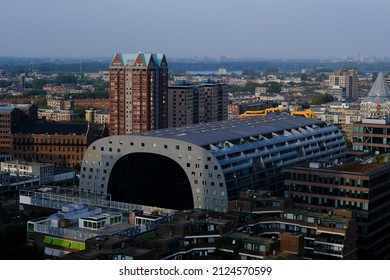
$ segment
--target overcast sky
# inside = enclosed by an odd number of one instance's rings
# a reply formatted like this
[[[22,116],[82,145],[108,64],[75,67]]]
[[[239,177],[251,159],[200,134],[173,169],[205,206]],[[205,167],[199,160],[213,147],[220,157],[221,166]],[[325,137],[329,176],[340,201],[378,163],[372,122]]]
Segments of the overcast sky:
[[[207,0],[23,0],[0,0],[0,56],[78,57],[110,57],[116,52],[132,53],[140,51],[165,53],[168,57],[182,57],[205,56],[212,57],[229,56],[268,58],[338,58],[342,56],[356,57],[361,50],[365,56],[390,57],[390,0]]]

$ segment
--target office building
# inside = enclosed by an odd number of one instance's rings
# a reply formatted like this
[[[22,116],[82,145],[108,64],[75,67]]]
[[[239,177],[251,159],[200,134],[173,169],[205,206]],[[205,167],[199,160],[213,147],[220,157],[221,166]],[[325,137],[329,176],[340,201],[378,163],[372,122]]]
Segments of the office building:
[[[343,99],[357,99],[358,97],[358,75],[356,70],[349,70],[343,69],[339,71],[338,71],[334,74],[330,75],[329,80],[329,84],[331,87],[338,86],[345,89],[345,96],[342,96]]]
[[[356,213],[358,245],[359,250],[358,255],[358,259],[388,259],[390,256],[390,223],[389,219],[390,207],[390,191],[388,187],[390,183],[390,164],[368,163],[374,161],[373,158],[362,162],[354,162],[340,165],[328,162],[313,162],[301,166],[289,167],[285,168],[285,182],[286,186],[285,197],[293,199],[297,207],[314,211],[326,213],[335,209],[354,210]]]
[[[315,119],[280,115],[215,122],[170,129],[159,130],[142,133],[107,137],[99,140],[90,145],[83,158],[80,183],[80,190],[95,193],[110,194],[113,200],[180,210],[198,208],[227,212],[227,200],[237,198],[240,190],[261,188],[277,195],[283,194],[283,168],[309,160],[320,159],[342,159],[345,155],[345,141],[341,133],[336,127],[327,125],[322,121]]]
[[[139,53],[131,54],[122,54],[116,53],[113,58],[110,65],[109,97],[110,99],[110,135],[119,135],[147,131],[162,128],[166,128],[168,119],[167,114],[168,74],[168,65],[164,54]]]

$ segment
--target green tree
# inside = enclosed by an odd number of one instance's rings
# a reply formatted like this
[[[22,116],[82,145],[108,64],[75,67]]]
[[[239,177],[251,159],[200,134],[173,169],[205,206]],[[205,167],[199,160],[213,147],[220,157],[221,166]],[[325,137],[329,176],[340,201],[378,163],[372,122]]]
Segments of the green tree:
[[[76,84],[78,81],[77,77],[74,75],[58,75],[55,79],[54,84],[60,86],[58,85],[67,84]]]
[[[304,73],[303,72],[300,76],[301,81],[307,81],[308,79],[308,75]]]
[[[10,81],[4,80],[0,80],[0,88],[6,88],[12,85],[12,82]]]
[[[378,76],[378,74],[379,73],[375,72],[372,74],[372,82],[375,82]]]
[[[48,84],[48,81],[45,79],[34,79],[31,83],[31,87],[34,89],[42,89],[42,87]]]
[[[333,95],[329,94],[317,94],[313,96],[311,104],[312,103],[314,105],[319,105],[330,102],[334,101],[334,99]]]
[[[279,73],[279,69],[277,67],[273,66],[266,66],[264,69],[264,74],[267,75],[275,74]]]
[[[280,93],[282,89],[282,84],[281,84],[277,82],[268,82],[266,83],[267,89],[267,93]]]

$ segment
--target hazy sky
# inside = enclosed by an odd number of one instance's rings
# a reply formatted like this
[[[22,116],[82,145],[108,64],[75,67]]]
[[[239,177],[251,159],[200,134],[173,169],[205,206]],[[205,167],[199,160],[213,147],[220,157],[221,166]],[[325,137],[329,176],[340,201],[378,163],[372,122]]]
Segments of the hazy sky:
[[[384,0],[201,0],[17,0],[0,0],[0,56],[79,57],[110,57],[116,52],[129,53],[141,51],[165,53],[168,57],[192,57],[196,55],[214,57],[233,55],[243,57],[276,58],[337,58],[343,56],[356,56],[360,50],[365,56],[390,57],[390,0]]]

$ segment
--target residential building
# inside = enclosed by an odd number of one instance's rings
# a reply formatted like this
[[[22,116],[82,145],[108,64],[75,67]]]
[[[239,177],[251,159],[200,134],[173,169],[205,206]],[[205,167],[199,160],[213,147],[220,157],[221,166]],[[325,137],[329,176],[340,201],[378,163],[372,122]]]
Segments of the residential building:
[[[285,167],[309,160],[322,159],[342,159],[345,155],[345,141],[341,133],[336,127],[327,125],[322,121],[310,118],[285,116],[269,116],[259,118],[249,118],[200,124],[178,128],[159,130],[142,133],[107,137],[99,140],[90,145],[84,156],[81,173],[80,190],[95,193],[110,194],[113,200],[144,205],[149,205],[178,210],[198,208],[227,212],[227,200],[237,198],[240,190],[260,188],[278,195],[282,194],[284,189],[282,171]]]
[[[279,210],[272,206],[263,209],[265,214],[268,211],[274,211],[274,216],[264,217],[251,213],[231,211],[227,213],[221,213],[208,210],[195,209],[190,211],[179,211],[174,214],[173,220],[159,225],[154,231],[131,237],[116,235],[106,235],[95,237],[85,240],[86,249],[66,255],[65,259],[109,259],[113,260],[158,259],[168,260],[219,259],[259,260],[266,259],[331,259],[335,260],[348,259],[356,259],[356,223],[351,217],[351,211],[338,211],[331,215],[304,211],[294,208]],[[279,202],[274,197],[274,203]],[[257,199],[259,203],[264,199]],[[241,223],[236,223],[239,218]]]
[[[170,86],[168,89],[168,127],[178,127],[188,125],[192,125],[194,122],[194,112],[194,91],[196,91],[195,86],[191,85],[184,85],[182,86]],[[199,106],[196,106],[196,109],[199,110]]]
[[[109,84],[110,106],[110,135],[119,135],[147,131],[162,128],[166,128],[168,119],[167,113],[168,75],[168,65],[164,54],[139,53],[131,54],[118,54],[114,55],[110,65],[110,80]]]
[[[110,114],[101,110],[90,109],[85,111],[85,118],[87,122],[91,123],[104,124],[109,125],[110,121]]]
[[[53,110],[74,110],[74,101],[73,99],[69,100],[67,100],[59,98],[55,98],[49,97],[51,98],[47,98],[47,106],[51,108]]]
[[[269,196],[268,192],[260,192],[253,190],[240,193],[240,197],[236,200],[229,201],[229,210],[250,213],[251,217],[249,221],[241,222],[237,230],[250,233],[251,235],[281,240],[280,250],[285,251],[294,252],[306,259],[330,259],[337,260],[348,259],[352,260],[357,258],[356,235],[356,231],[357,227],[355,219],[355,214],[353,211],[341,210],[336,209],[332,211],[324,213],[315,212],[308,208],[303,210],[296,207],[292,200],[287,200]]]
[[[331,87],[336,86],[338,86],[342,88],[345,88],[345,96],[342,96],[343,98],[348,99],[357,99],[358,97],[358,75],[356,70],[349,70],[343,69],[338,71],[334,74],[330,75],[329,80],[329,84]]]
[[[184,85],[170,86],[168,90],[168,127],[177,127],[181,126],[207,122],[227,120],[228,112],[227,114],[228,106],[228,95],[225,84],[209,81],[205,84],[191,85]]]
[[[79,114],[72,111],[66,110],[53,110],[39,109],[38,112],[38,117],[39,119],[43,119],[48,122],[71,122],[79,117]]]
[[[390,191],[388,187],[390,183],[390,164],[369,163],[375,161],[372,159],[361,162],[355,162],[343,164],[339,164],[332,162],[313,162],[299,166],[289,167],[285,168],[285,197],[293,199],[297,207],[314,211],[325,213],[331,212],[337,209],[354,210],[356,212],[357,230],[357,245],[359,249],[358,256],[359,259],[388,259],[390,256],[390,223],[389,219],[390,207]]]

